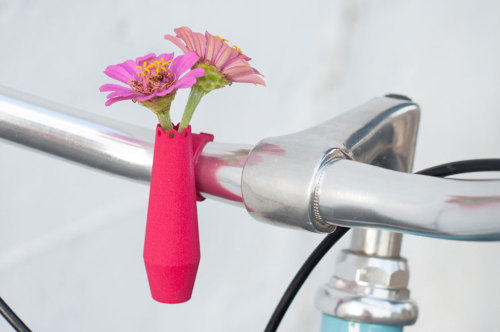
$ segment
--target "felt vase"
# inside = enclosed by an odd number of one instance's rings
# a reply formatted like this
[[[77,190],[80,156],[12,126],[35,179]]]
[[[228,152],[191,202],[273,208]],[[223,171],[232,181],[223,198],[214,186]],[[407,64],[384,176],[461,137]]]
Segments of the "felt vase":
[[[175,128],[165,132],[158,124],[156,132],[147,221],[144,250],[144,260],[152,297],[157,301],[164,303],[181,303],[190,299],[192,292],[200,259],[200,251],[196,203],[197,194],[195,186],[193,152],[191,128],[184,129],[179,133]]]

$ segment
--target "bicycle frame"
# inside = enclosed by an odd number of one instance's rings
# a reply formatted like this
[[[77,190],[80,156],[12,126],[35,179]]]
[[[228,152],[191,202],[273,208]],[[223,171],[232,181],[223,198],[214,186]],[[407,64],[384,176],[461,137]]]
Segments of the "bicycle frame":
[[[344,251],[338,261],[335,277],[318,292],[317,305],[324,314],[323,330],[355,327],[360,331],[399,331],[403,326],[415,323],[418,312],[416,304],[410,299],[407,287],[409,274],[406,259],[399,257],[403,232],[426,236],[466,240],[499,240],[500,226],[493,218],[500,213],[500,181],[466,181],[435,179],[401,173],[411,172],[420,112],[419,107],[406,97],[390,95],[376,99],[319,126],[296,134],[265,139],[255,146],[214,143],[207,144],[196,164],[196,188],[205,196],[244,206],[255,218],[276,224],[300,228],[315,232],[332,232],[337,225],[360,228],[354,230],[350,249]],[[111,173],[147,183],[150,176],[153,146],[144,130],[126,124],[111,122],[41,103],[21,99],[15,92],[4,90],[0,92],[0,137],[8,140]],[[415,189],[410,196],[401,197],[401,192],[410,187]],[[415,205],[420,212],[415,219]]]

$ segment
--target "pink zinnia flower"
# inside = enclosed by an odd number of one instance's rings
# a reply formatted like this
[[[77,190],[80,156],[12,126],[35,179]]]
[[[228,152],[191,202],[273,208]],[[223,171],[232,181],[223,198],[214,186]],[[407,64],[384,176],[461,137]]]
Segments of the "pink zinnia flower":
[[[134,61],[128,60],[120,64],[108,66],[104,73],[110,77],[119,81],[127,85],[106,84],[100,87],[100,92],[113,91],[107,96],[106,107],[118,101],[130,99],[135,101],[152,103],[159,98],[174,94],[177,89],[188,88],[195,84],[198,77],[202,76],[206,73],[203,68],[197,68],[190,71],[181,77],[189,69],[200,59],[194,52],[190,52],[173,59],[175,53],[161,54],[157,56],[153,53],[138,58]]]
[[[204,35],[200,33],[193,33],[189,27],[181,27],[174,30],[177,36],[165,34],[164,38],[171,41],[181,49],[184,53],[195,52],[199,57],[200,64],[209,65],[215,67],[218,72],[222,74],[227,81],[226,84],[230,84],[233,82],[244,82],[265,85],[264,80],[259,76],[263,76],[255,68],[251,67],[248,62],[250,58],[243,54],[239,48],[235,46],[231,47],[226,43],[227,40],[214,36],[207,32]],[[204,65],[203,68],[207,69]]]

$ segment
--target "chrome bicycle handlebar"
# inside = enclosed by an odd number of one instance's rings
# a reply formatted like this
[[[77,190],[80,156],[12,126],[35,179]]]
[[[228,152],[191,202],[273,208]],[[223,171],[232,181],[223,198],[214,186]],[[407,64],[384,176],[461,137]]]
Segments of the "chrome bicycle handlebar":
[[[500,212],[500,180],[483,181],[440,179],[402,173],[410,171],[416,139],[420,112],[418,106],[405,97],[392,95],[374,99],[363,105],[321,125],[295,134],[264,139],[254,147],[247,145],[212,143],[206,145],[196,165],[197,189],[205,195],[244,205],[255,218],[274,223],[320,232],[330,232],[338,225],[353,227],[368,227],[435,237],[468,240],[500,240],[500,220],[496,220]],[[0,137],[54,155],[101,170],[148,183],[151,170],[154,132],[128,124],[107,120],[65,107],[55,106],[39,100],[22,98],[15,92],[2,88],[0,92]],[[397,169],[401,172],[383,169]]]

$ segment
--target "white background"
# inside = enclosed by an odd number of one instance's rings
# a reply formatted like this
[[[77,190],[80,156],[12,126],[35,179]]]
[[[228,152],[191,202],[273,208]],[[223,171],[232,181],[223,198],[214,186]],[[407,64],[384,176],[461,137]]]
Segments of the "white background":
[[[105,94],[97,92],[100,85],[113,82],[102,73],[106,66],[152,52],[181,52],[161,37],[179,26],[188,25],[195,31],[208,31],[230,39],[253,59],[251,63],[264,74],[268,87],[239,84],[212,93],[203,100],[192,122],[195,131],[213,132],[217,141],[254,144],[263,137],[290,133],[320,123],[370,99],[391,92],[406,94],[422,105],[422,116],[414,170],[453,160],[483,157],[500,157],[500,105],[500,4],[495,1],[374,1],[334,0],[313,1],[193,1],[136,1],[0,0],[0,84],[26,93],[108,117],[151,128],[152,135],[156,120],[150,112],[131,102],[121,102],[105,109]],[[315,245],[322,239],[320,235],[269,226],[252,220],[243,209],[208,200],[199,205],[202,258],[192,300],[182,305],[161,305],[150,298],[142,257],[148,187],[71,164],[0,141],[0,294],[35,331],[261,331],[288,282]],[[406,331],[470,331],[493,330],[500,325],[499,243],[468,243],[404,236],[403,255],[409,259],[411,271],[410,289],[420,308],[420,320]],[[319,331],[320,315],[313,306],[314,291],[331,276],[338,247],[318,266],[294,302],[281,327],[281,331]],[[173,117],[178,120],[188,91],[182,91],[174,104]],[[9,325],[0,319],[0,331],[10,331]],[[348,246],[348,238],[341,240],[340,247]]]

